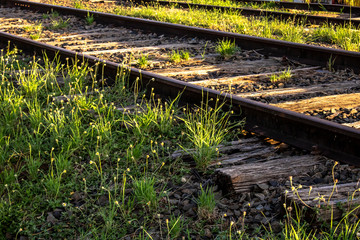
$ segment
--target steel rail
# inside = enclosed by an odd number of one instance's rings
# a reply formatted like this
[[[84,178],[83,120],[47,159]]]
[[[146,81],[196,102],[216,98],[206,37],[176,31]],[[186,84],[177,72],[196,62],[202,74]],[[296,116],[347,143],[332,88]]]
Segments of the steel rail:
[[[201,4],[197,4],[182,2],[169,1],[153,0],[135,0],[131,1],[138,4],[147,3],[154,3],[158,4],[162,6],[168,6],[173,5],[178,6],[185,9],[194,8],[204,9],[209,10],[219,10],[223,12],[231,10],[234,11],[238,11],[240,15],[251,16],[263,16],[285,20],[289,19],[298,22],[304,22],[314,24],[321,24],[326,23],[336,25],[352,25],[356,27],[360,25],[360,20],[337,17],[332,17],[320,16],[308,14],[303,14],[274,11],[267,10],[261,9],[257,9],[234,7],[229,7],[210,5]]]
[[[234,1],[240,2],[253,3],[260,4],[269,3],[273,4],[278,7],[282,8],[295,9],[301,10],[316,11],[323,11],[336,12],[343,13],[360,14],[360,7],[351,6],[347,5],[335,4],[331,4],[309,3],[297,3],[293,2],[277,1],[255,0],[236,0]]]
[[[339,161],[358,166],[360,166],[360,130],[358,130],[335,123],[309,116],[265,104],[251,100],[242,98],[210,89],[197,86],[178,80],[134,68],[129,68],[130,72],[130,81],[141,77],[142,85],[149,89],[155,89],[156,93],[169,98],[174,98],[181,92],[181,99],[184,103],[199,104],[203,99],[204,95],[215,99],[218,97],[220,101],[224,101],[226,107],[233,106],[232,109],[242,117],[246,116],[246,122],[245,129],[289,144],[304,149],[312,150],[315,148],[324,155]],[[113,62],[102,60],[98,58],[42,43],[21,37],[2,32],[0,32],[0,42],[6,43],[10,42],[26,52],[41,54],[45,52],[49,57],[57,55],[63,60],[67,58],[74,58],[94,64],[97,63],[104,64],[104,71],[107,76],[115,76],[121,65]]]
[[[59,13],[73,15],[83,18],[85,18],[89,12],[93,15],[98,23],[112,24],[126,27],[130,27],[143,30],[147,32],[180,36],[197,37],[205,38],[209,40],[230,39],[235,40],[236,44],[243,49],[256,49],[259,53],[270,56],[285,56],[291,59],[304,63],[313,65],[326,66],[330,60],[333,64],[333,68],[338,69],[351,68],[355,72],[360,72],[360,52],[355,52],[342,50],[284,41],[257,37],[241,34],[220,31],[196,27],[192,27],[183,25],[163,22],[139,18],[118,15],[60,6],[20,0],[0,0],[0,3],[9,7],[19,7],[25,9],[41,12],[59,11]]]

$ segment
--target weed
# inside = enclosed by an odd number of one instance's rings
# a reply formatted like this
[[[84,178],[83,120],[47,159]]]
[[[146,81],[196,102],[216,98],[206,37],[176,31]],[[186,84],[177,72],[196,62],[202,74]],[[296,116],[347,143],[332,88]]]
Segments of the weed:
[[[85,20],[87,25],[92,25],[93,24],[95,19],[93,15],[88,12],[86,17]]]
[[[32,25],[33,26],[28,26],[23,29],[28,32],[34,32],[30,34],[30,38],[33,40],[36,40],[40,38],[43,27],[41,23],[39,24],[34,26]]]
[[[201,192],[197,201],[198,206],[198,210],[199,218],[202,219],[210,219],[214,218],[215,214],[215,209],[216,205],[215,196],[212,189],[208,187],[204,190],[202,186],[200,185]]]
[[[180,52],[181,56],[181,59],[185,61],[189,60],[190,56],[190,53],[187,51],[182,51]]]
[[[146,55],[140,55],[142,56],[138,59],[137,63],[139,67],[143,68],[147,67],[149,63],[148,62],[148,56]]]
[[[75,0],[73,4],[74,8],[80,9],[84,9],[85,7],[81,1],[79,0]]]
[[[181,60],[181,54],[177,51],[173,50],[170,55],[170,61],[176,63],[180,62]]]
[[[151,94],[150,100],[143,99],[142,103],[138,105],[139,108],[136,114],[130,119],[126,121],[128,127],[133,129],[133,132],[138,136],[144,137],[152,132],[155,133],[159,132],[161,134],[170,134],[171,131],[176,120],[174,117],[174,115],[177,110],[177,102],[180,97],[180,94],[173,100],[169,102],[162,103],[160,99],[154,99],[154,94]]]
[[[202,59],[204,59],[205,58],[207,43],[208,45],[208,41],[206,41],[203,52],[201,54]]]
[[[239,48],[236,46],[235,41],[227,40],[221,40],[220,42],[219,40],[215,49],[217,53],[219,53],[222,57],[227,58],[233,56],[238,50],[239,52]]]
[[[271,84],[272,83],[274,83],[282,81],[287,81],[291,79],[292,75],[290,68],[287,68],[289,69],[283,71],[282,73],[278,74],[272,74],[270,77]]]
[[[28,32],[34,31],[37,32],[41,32],[43,28],[42,24],[40,22],[40,24],[28,26],[24,27],[24,30]]]
[[[180,234],[183,228],[183,224],[184,225],[182,216],[177,217],[171,216],[170,220],[166,219],[167,231],[167,235],[168,239],[176,239]]]
[[[51,160],[50,166],[50,170],[48,174],[45,178],[45,180],[44,184],[49,194],[55,198],[56,199],[59,193],[60,189],[62,176],[67,172],[65,168],[63,171],[60,171],[60,168],[56,165],[58,165],[57,159],[56,159],[52,157],[52,153],[54,149],[52,149],[50,155],[51,157],[50,162]]]
[[[218,146],[224,139],[224,138],[230,134],[230,130],[234,128],[243,126],[244,121],[241,121],[236,124],[231,124],[229,120],[231,112],[223,113],[221,110],[225,103],[219,104],[219,99],[217,99],[214,108],[210,107],[208,100],[203,100],[200,107],[197,108],[194,113],[185,111],[186,117],[181,119],[184,123],[187,130],[186,135],[189,140],[195,149],[193,150],[187,150],[182,145],[182,148],[192,156],[198,168],[202,170],[205,170],[213,159],[218,153]]]
[[[331,55],[327,63],[327,67],[330,72],[331,72],[335,71],[334,66],[336,60],[336,56],[335,58],[331,57],[333,56]]]
[[[134,179],[133,183],[134,191],[134,195],[137,200],[138,203],[145,207],[147,206],[149,210],[154,210],[157,208],[158,204],[158,196],[155,190],[155,179],[153,178],[147,177],[143,177],[145,178],[138,179]]]
[[[173,50],[170,55],[170,61],[176,63],[178,63],[182,61],[182,60],[187,61],[190,57],[190,53],[187,51],[185,51],[181,50],[180,52],[178,51]]]
[[[70,19],[67,19],[65,22],[61,17],[60,19],[56,20],[58,19],[52,19],[51,21],[51,25],[48,27],[53,30],[64,29],[68,27]]]
[[[39,39],[41,35],[41,33],[34,33],[36,34],[31,34],[30,37],[30,39],[35,40]]]
[[[50,13],[51,18],[57,18],[61,15],[56,11],[51,11],[51,15]]]

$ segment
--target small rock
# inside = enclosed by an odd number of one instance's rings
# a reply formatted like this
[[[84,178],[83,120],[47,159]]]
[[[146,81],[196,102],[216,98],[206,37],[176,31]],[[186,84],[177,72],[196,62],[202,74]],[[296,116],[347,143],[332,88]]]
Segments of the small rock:
[[[12,236],[13,235],[8,232],[6,232],[5,237],[7,239],[14,239],[14,237]]]
[[[254,196],[258,198],[262,201],[265,199],[265,195],[261,193],[255,193]]]
[[[284,83],[279,83],[278,86],[280,88],[284,88]]]
[[[277,198],[272,198],[271,203],[275,205],[275,204],[279,203],[280,200]]]
[[[179,211],[181,210],[177,209],[173,212],[173,215],[177,217],[178,216],[182,213]]]
[[[48,222],[54,224],[59,221],[54,217],[54,216],[52,212],[48,212],[47,221]]]
[[[174,197],[177,199],[181,199],[181,196],[178,194],[174,194]]]
[[[324,178],[324,182],[327,183],[329,183],[333,181],[332,176],[325,176]]]
[[[319,184],[324,183],[324,179],[322,178],[315,178],[313,181],[314,184]]]
[[[205,228],[204,233],[205,236],[209,238],[212,238],[212,234],[210,230],[207,228]]]
[[[264,218],[261,220],[261,224],[264,225],[268,225],[269,220],[266,218]]]
[[[273,187],[278,187],[279,185],[279,183],[277,181],[271,180],[270,179],[269,184]]]
[[[188,210],[193,208],[197,206],[194,204],[186,204],[188,205],[184,205],[183,209],[184,211],[188,211]]]
[[[215,192],[214,194],[215,200],[220,200],[222,197],[222,191],[218,191],[220,192]]]
[[[276,221],[272,221],[274,222],[271,222],[271,228],[274,233],[277,233],[281,231],[282,230],[282,226],[281,226],[280,222]]]
[[[185,193],[190,195],[197,190],[191,189],[182,189],[182,193]]]
[[[232,204],[228,206],[231,210],[237,210],[239,207],[239,205],[237,204]]]
[[[82,194],[78,192],[74,192],[71,196],[71,199],[76,202],[77,202],[83,199],[83,194]]]
[[[189,43],[190,44],[197,44],[198,43],[198,39],[196,38],[194,38],[190,40]]]
[[[186,214],[187,216],[192,217],[196,216],[196,214],[192,208],[190,209],[186,212]]]
[[[103,206],[107,205],[109,201],[109,200],[107,195],[103,195],[99,197],[98,201],[98,205]]]
[[[242,194],[240,200],[238,201],[242,202],[246,199],[246,195],[244,194]]]
[[[285,143],[280,143],[279,147],[278,145],[278,150],[281,151],[287,150],[289,147],[289,145]]]
[[[270,211],[272,210],[270,205],[268,204],[267,203],[264,207],[265,210]]]
[[[258,187],[263,190],[267,190],[269,187],[270,186],[266,183],[261,183],[256,185],[258,186]]]
[[[69,217],[72,217],[73,213],[73,211],[69,211],[71,210],[65,212],[67,213]]]
[[[184,206],[189,204],[191,202],[187,199],[183,201],[182,204]]]
[[[186,183],[187,181],[188,180],[184,177],[182,177],[181,180],[182,183]]]
[[[314,174],[313,177],[314,178],[322,178],[322,173],[320,172],[318,172]]]
[[[226,209],[227,207],[228,206],[219,202],[216,204],[218,208],[222,209]]]
[[[173,205],[177,205],[179,202],[179,200],[177,199],[169,199],[168,202]]]
[[[351,115],[356,115],[354,114],[358,113],[358,112],[355,108],[353,109],[348,113]]]
[[[62,211],[64,210],[61,209],[55,209],[52,214],[53,214],[53,215],[56,219],[60,219]]]
[[[276,98],[272,98],[270,101],[270,103],[276,104],[278,102]]]
[[[263,204],[262,206],[261,204],[257,206],[256,209],[256,210],[260,211],[264,210]]]
[[[257,214],[254,218],[254,219],[256,222],[260,222],[263,218],[264,217],[260,214]]]
[[[235,216],[240,217],[241,216],[241,212],[237,210],[234,211]]]
[[[233,212],[228,210],[226,213],[226,216],[229,217],[233,216],[235,214]]]

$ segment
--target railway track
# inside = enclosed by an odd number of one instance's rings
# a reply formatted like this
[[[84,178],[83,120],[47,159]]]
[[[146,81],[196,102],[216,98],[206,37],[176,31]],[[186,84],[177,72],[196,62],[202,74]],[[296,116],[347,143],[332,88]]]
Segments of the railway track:
[[[203,38],[204,32],[201,37],[182,37],[161,34],[164,28],[150,33],[141,29],[128,28],[100,23],[106,18],[122,18],[108,14],[93,13],[98,23],[91,26],[85,25],[85,20],[74,16],[61,16],[57,19],[46,18],[40,13],[30,13],[24,14],[23,10],[2,8],[3,13],[2,28],[8,32],[30,37],[32,29],[41,22],[47,27],[38,40],[54,45],[115,62],[121,62],[125,61],[131,66],[137,65],[140,58],[146,56],[149,65],[143,70],[149,70],[154,74],[178,79],[187,82],[186,86],[191,86],[201,91],[204,86],[227,93],[263,102],[270,103],[268,113],[273,112],[272,105],[299,112],[318,116],[356,127],[358,122],[359,77],[350,71],[344,71],[332,72],[306,64],[326,54],[332,56],[335,67],[339,59],[343,63],[356,65],[357,61],[349,62],[357,57],[357,53],[314,47],[298,44],[291,44],[287,46],[288,54],[282,57],[276,57],[277,51],[273,51],[273,56],[257,46],[264,40],[257,38],[251,38],[260,41],[248,51],[248,46],[238,43],[244,49],[228,59],[222,57],[214,50],[219,39],[237,37],[237,34],[226,34],[214,31],[208,31],[209,40]],[[241,100],[245,102],[241,106],[248,116],[248,128],[252,130],[264,131],[264,127],[260,125],[263,113],[257,116],[253,114],[251,109],[247,114],[246,100]],[[63,7],[30,3],[37,10],[41,9],[44,13],[51,9],[66,13],[72,12],[76,15],[82,14],[86,16],[87,11],[72,9]],[[322,147],[303,139],[292,140],[283,136],[283,140],[307,149]],[[173,52],[177,53],[186,52],[193,57],[185,61],[176,62],[168,60]],[[314,54],[311,59],[305,57],[299,58],[290,58],[292,49],[291,45],[306,52],[300,55],[307,55]],[[130,26],[132,21],[142,21],[146,28],[158,24],[154,21],[125,18]],[[54,21],[67,22],[68,28],[51,30]],[[270,137],[279,138],[278,134],[269,129],[280,119],[276,119],[265,132],[272,132]],[[333,146],[338,144],[332,143],[324,148],[324,152],[333,151]],[[290,44],[280,41],[269,41],[269,44]],[[186,29],[196,31],[201,34],[202,29],[184,27]],[[292,76],[287,79],[280,77],[287,72]],[[163,24],[167,31],[172,31],[169,24]],[[143,71],[142,76],[149,79],[154,78],[150,73],[148,78]],[[12,1],[17,6],[26,2]],[[320,141],[328,142],[330,137],[326,137]],[[182,82],[176,91],[183,89]],[[307,121],[299,119],[300,125]],[[175,28],[180,29],[180,25],[174,25]],[[212,40],[216,37],[217,41]]]
[[[359,76],[351,70],[330,71],[322,66],[321,57],[334,55],[334,67],[348,67],[357,66],[359,57],[357,53],[291,44],[279,41],[267,41],[257,38],[249,38],[255,40],[255,45],[246,45],[246,37],[235,34],[228,34],[168,24],[91,12],[95,16],[96,24],[86,25],[84,18],[89,12],[53,6],[14,1],[18,5],[28,10],[22,10],[15,8],[0,8],[1,16],[1,28],[0,39],[4,45],[9,41],[25,51],[41,54],[44,50],[50,56],[54,56],[58,52],[60,59],[76,58],[87,61],[91,64],[98,62],[102,63],[106,77],[113,78],[121,63],[138,67],[141,56],[147,56],[148,65],[142,70],[131,68],[130,76],[132,80],[141,77],[143,86],[149,89],[154,88],[155,92],[166,97],[175,98],[180,91],[184,102],[199,104],[204,93],[208,94],[210,99],[219,97],[229,105],[233,105],[236,113],[242,111],[247,120],[246,130],[282,141],[280,142],[251,135],[218,148],[223,155],[211,164],[217,168],[215,181],[223,193],[237,193],[237,197],[223,197],[219,205],[220,212],[232,219],[241,217],[244,211],[252,217],[248,220],[257,224],[273,224],[273,219],[279,216],[283,191],[294,183],[316,188],[316,184],[331,184],[334,180],[331,176],[335,163],[319,154],[347,163],[341,166],[336,178],[356,189],[356,182],[360,176],[358,169],[347,165],[359,165],[360,154],[358,148],[360,141],[359,130],[320,119],[306,116],[300,113],[311,114],[356,127],[359,120]],[[172,203],[183,210],[185,216],[194,217],[192,198],[197,194],[199,184],[211,184],[195,171],[185,178],[186,187],[171,186],[174,190],[170,196]],[[223,57],[215,51],[218,41],[227,37],[234,40],[243,49],[232,56]],[[171,61],[170,56],[174,53],[188,52],[192,56],[179,62]],[[40,20],[44,29],[36,41],[24,38],[35,34]],[[175,159],[180,158],[185,160],[190,157],[184,152],[179,150],[170,156]],[[53,27],[54,20],[68,23],[65,29]],[[263,42],[274,46],[269,50],[264,50],[258,46]],[[70,15],[51,16],[50,9]],[[48,14],[49,16],[29,11],[29,6]],[[275,47],[283,44],[287,47],[285,56],[282,48],[279,53]],[[311,151],[299,150],[281,142]],[[307,57],[317,51],[318,55],[311,59]],[[290,53],[298,51],[302,52],[293,57]],[[289,175],[294,177],[291,181],[287,180]],[[267,219],[263,222],[262,211]],[[282,78],[286,72],[288,78]],[[180,31],[180,36],[173,32]],[[294,110],[299,113],[292,112],[286,109]],[[188,35],[182,35],[187,31]]]
[[[260,16],[271,18],[278,18],[284,20],[288,19],[297,22],[305,22],[309,24],[324,24],[343,25],[347,25],[351,24],[355,26],[359,26],[360,20],[357,18],[359,14],[342,14],[343,16],[336,17],[316,15],[300,13],[293,13],[277,11],[260,9],[253,9],[245,7],[229,7],[219,6],[200,4],[189,3],[185,2],[165,1],[150,1],[152,0],[144,1],[137,0],[139,1],[133,1],[138,4],[143,4],[144,2],[150,4],[157,4],[161,6],[171,6],[173,5],[184,9],[195,8],[210,10],[219,10],[224,12],[229,11],[238,11],[240,15],[251,16],[261,17]],[[327,14],[324,12],[325,15]]]

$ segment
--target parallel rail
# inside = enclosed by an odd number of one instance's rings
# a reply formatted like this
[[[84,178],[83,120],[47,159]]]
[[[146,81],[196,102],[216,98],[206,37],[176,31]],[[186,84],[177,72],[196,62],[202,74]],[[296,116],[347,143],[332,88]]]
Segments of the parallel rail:
[[[333,66],[338,69],[351,68],[356,72],[360,72],[360,53],[342,50],[309,45],[258,37],[234,33],[213,30],[196,27],[191,27],[182,25],[124,16],[72,8],[54,5],[32,2],[21,0],[0,0],[0,3],[9,7],[17,7],[46,13],[52,10],[65,14],[73,15],[84,18],[90,13],[93,15],[98,23],[112,24],[120,26],[131,27],[140,29],[146,32],[154,32],[160,34],[164,34],[182,36],[202,37],[210,40],[229,39],[235,40],[236,44],[243,49],[256,49],[261,54],[281,57],[286,56],[292,59],[306,64],[322,66],[326,66],[329,60],[333,61]]]
[[[360,166],[360,130],[354,129],[334,123],[257,102],[226,94],[222,94],[217,91],[192,85],[184,82],[152,73],[132,68],[130,74],[131,79],[142,78],[143,86],[154,88],[156,92],[164,96],[172,98],[176,97],[178,93],[182,91],[182,99],[189,103],[199,104],[204,94],[212,98],[220,97],[228,105],[232,105],[235,111],[246,116],[246,129],[287,143],[301,148],[311,150],[315,148],[331,158],[354,165]],[[346,63],[358,65],[360,57],[359,53],[310,46],[247,36],[179,25],[114,15],[110,14],[90,12],[100,21],[135,27],[151,31],[175,34],[190,33],[186,35],[200,36],[212,39],[217,39],[226,37],[233,38],[238,41],[240,46],[249,48],[254,45],[258,47],[270,46],[270,49],[263,50],[275,54],[296,52],[308,58],[298,58],[309,62],[313,50],[318,54],[335,54]],[[40,54],[45,50],[49,56],[54,55],[58,52],[63,59],[68,57],[82,59],[92,63],[105,61],[98,58],[76,53],[71,51],[1,32],[0,41],[5,43],[10,41],[19,47],[30,52],[34,51]],[[65,14],[72,14],[85,17],[88,11],[51,5],[19,1],[12,1],[6,3],[15,6],[20,6],[45,12],[55,10]],[[105,72],[110,75],[115,74],[120,65],[112,62],[106,61]],[[249,42],[254,39],[255,43]]]
[[[229,7],[209,5],[188,3],[184,2],[164,1],[140,0],[131,1],[140,4],[141,3],[154,3],[158,4],[162,6],[166,6],[175,5],[185,9],[192,8],[197,8],[211,10],[219,10],[224,12],[230,10],[239,12],[239,14],[247,16],[264,16],[274,18],[282,19],[284,20],[289,19],[298,22],[303,21],[307,23],[318,24],[322,24],[326,23],[336,25],[347,25],[351,24],[354,26],[360,26],[360,20],[354,19],[345,18],[337,17],[330,17],[313,15],[309,14],[289,13],[285,12],[273,11],[261,9],[257,9],[234,7]]]
[[[326,11],[343,13],[360,14],[360,7],[356,7],[352,6],[337,4],[332,4],[310,3],[296,3],[294,2],[276,1],[252,0],[237,0],[235,1],[242,2],[261,4],[268,3],[270,2],[276,6],[281,8],[296,9],[300,10],[319,11]]]

